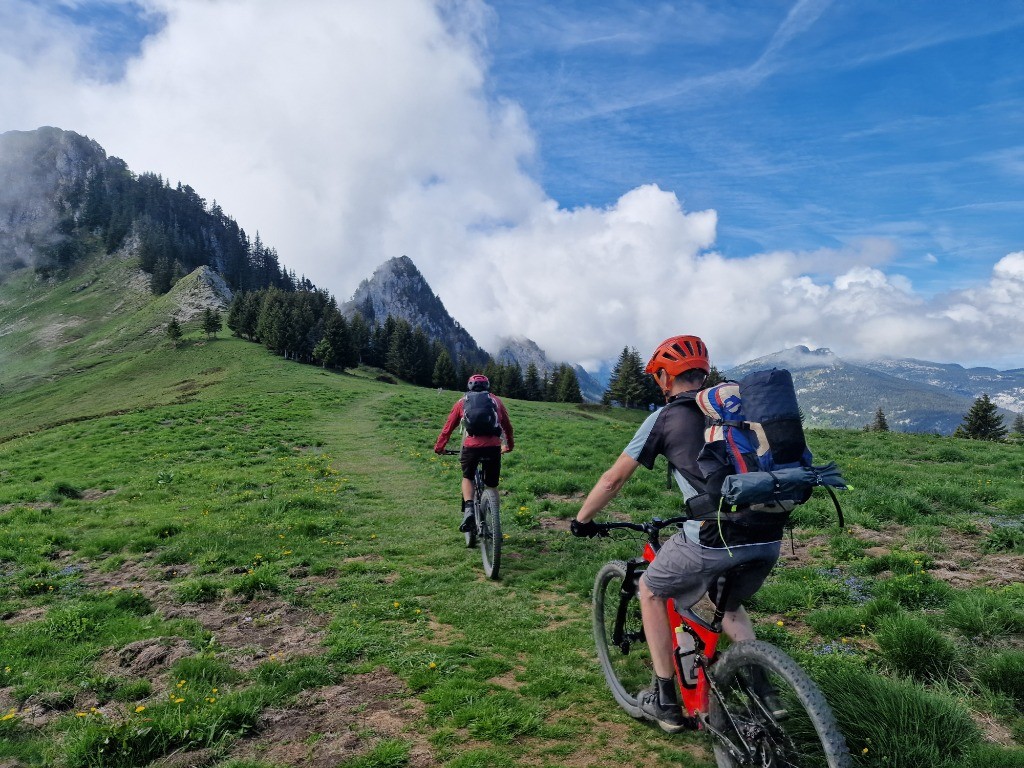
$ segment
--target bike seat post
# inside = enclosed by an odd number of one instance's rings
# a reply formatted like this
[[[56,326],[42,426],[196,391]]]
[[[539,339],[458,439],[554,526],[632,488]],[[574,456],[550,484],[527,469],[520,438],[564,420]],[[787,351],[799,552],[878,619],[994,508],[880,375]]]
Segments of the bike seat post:
[[[728,603],[735,581],[742,573],[753,568],[761,565],[760,561],[753,561],[733,566],[723,573],[709,591],[709,597],[715,605],[715,610],[711,625],[717,633],[722,631],[722,622],[726,611],[725,607]]]

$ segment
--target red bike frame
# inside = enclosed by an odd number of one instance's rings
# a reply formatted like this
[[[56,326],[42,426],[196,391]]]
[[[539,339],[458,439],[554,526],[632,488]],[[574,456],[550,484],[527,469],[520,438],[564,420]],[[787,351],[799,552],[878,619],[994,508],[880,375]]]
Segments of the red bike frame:
[[[672,640],[672,654],[684,712],[699,723],[701,722],[699,715],[708,712],[708,700],[710,688],[702,665],[697,660],[701,654],[709,660],[714,660],[720,633],[702,620],[689,609],[681,615],[675,608],[674,600],[668,599],[666,605]],[[679,644],[678,631],[689,633],[694,641],[695,653],[689,653],[684,656]],[[648,541],[644,546],[643,559],[649,563],[653,562],[656,552]],[[695,678],[695,683],[688,682],[690,678]]]

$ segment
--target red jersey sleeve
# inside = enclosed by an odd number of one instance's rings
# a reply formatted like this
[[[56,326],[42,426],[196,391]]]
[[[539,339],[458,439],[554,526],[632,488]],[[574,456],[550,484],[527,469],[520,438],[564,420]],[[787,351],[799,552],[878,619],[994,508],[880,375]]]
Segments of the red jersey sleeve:
[[[435,444],[434,449],[435,453],[439,453],[443,450],[456,426],[461,422],[463,410],[461,397],[454,405],[442,430]]]

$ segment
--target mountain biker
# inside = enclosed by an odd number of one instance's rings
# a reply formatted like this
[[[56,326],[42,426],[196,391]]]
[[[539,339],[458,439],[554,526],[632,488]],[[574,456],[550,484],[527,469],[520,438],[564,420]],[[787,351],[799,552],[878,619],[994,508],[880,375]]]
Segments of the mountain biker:
[[[459,530],[465,533],[472,531],[474,526],[474,489],[473,480],[478,464],[483,465],[485,485],[489,488],[497,488],[500,476],[501,454],[513,451],[514,444],[513,429],[506,409],[500,398],[490,392],[490,383],[487,377],[481,374],[473,374],[467,381],[467,395],[455,402],[434,447],[435,453],[441,454],[456,426],[463,422],[464,432],[460,460],[463,476],[461,481],[463,518]],[[493,429],[473,434],[475,430],[465,421],[466,411],[471,397],[474,404],[479,400],[484,408],[492,407]],[[474,395],[474,393],[486,393],[486,397]]]
[[[639,694],[638,703],[645,716],[670,733],[688,727],[680,708],[672,651],[671,631],[666,610],[666,599],[674,598],[676,610],[682,611],[696,604],[725,570],[744,562],[759,563],[735,581],[724,613],[723,630],[733,641],[754,639],[754,628],[741,603],[758,590],[779,556],[783,531],[781,522],[717,520],[711,514],[707,520],[691,519],[666,541],[640,579],[639,593],[644,630],[656,676],[655,685]],[[666,406],[649,415],[620,456],[593,487],[570,527],[573,535],[591,537],[599,533],[593,519],[615,496],[640,465],[652,470],[657,455],[665,455],[692,517],[701,517],[699,506],[706,485],[696,460],[704,442],[705,420],[694,399],[711,369],[707,349],[699,337],[686,335],[667,338],[654,352],[644,371],[653,376],[666,398]]]

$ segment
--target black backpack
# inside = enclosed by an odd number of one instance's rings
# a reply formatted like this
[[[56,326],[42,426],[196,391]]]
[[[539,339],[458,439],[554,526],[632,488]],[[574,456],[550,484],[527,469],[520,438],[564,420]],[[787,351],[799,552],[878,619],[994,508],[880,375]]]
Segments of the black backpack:
[[[463,401],[463,426],[467,434],[474,437],[483,436],[499,436],[503,433],[499,420],[496,401],[486,391],[471,391],[466,394]]]
[[[781,368],[754,372],[736,382],[728,381],[699,392],[694,399],[706,418],[705,444],[696,460],[707,481],[707,493],[697,500],[702,512],[728,516],[739,506],[749,511],[737,514],[744,519],[768,515],[784,521],[796,506],[807,501],[815,487],[825,487],[836,508],[841,527],[845,521],[833,488],[846,490],[848,486],[834,463],[814,465],[804,437],[795,389],[790,372]]]

